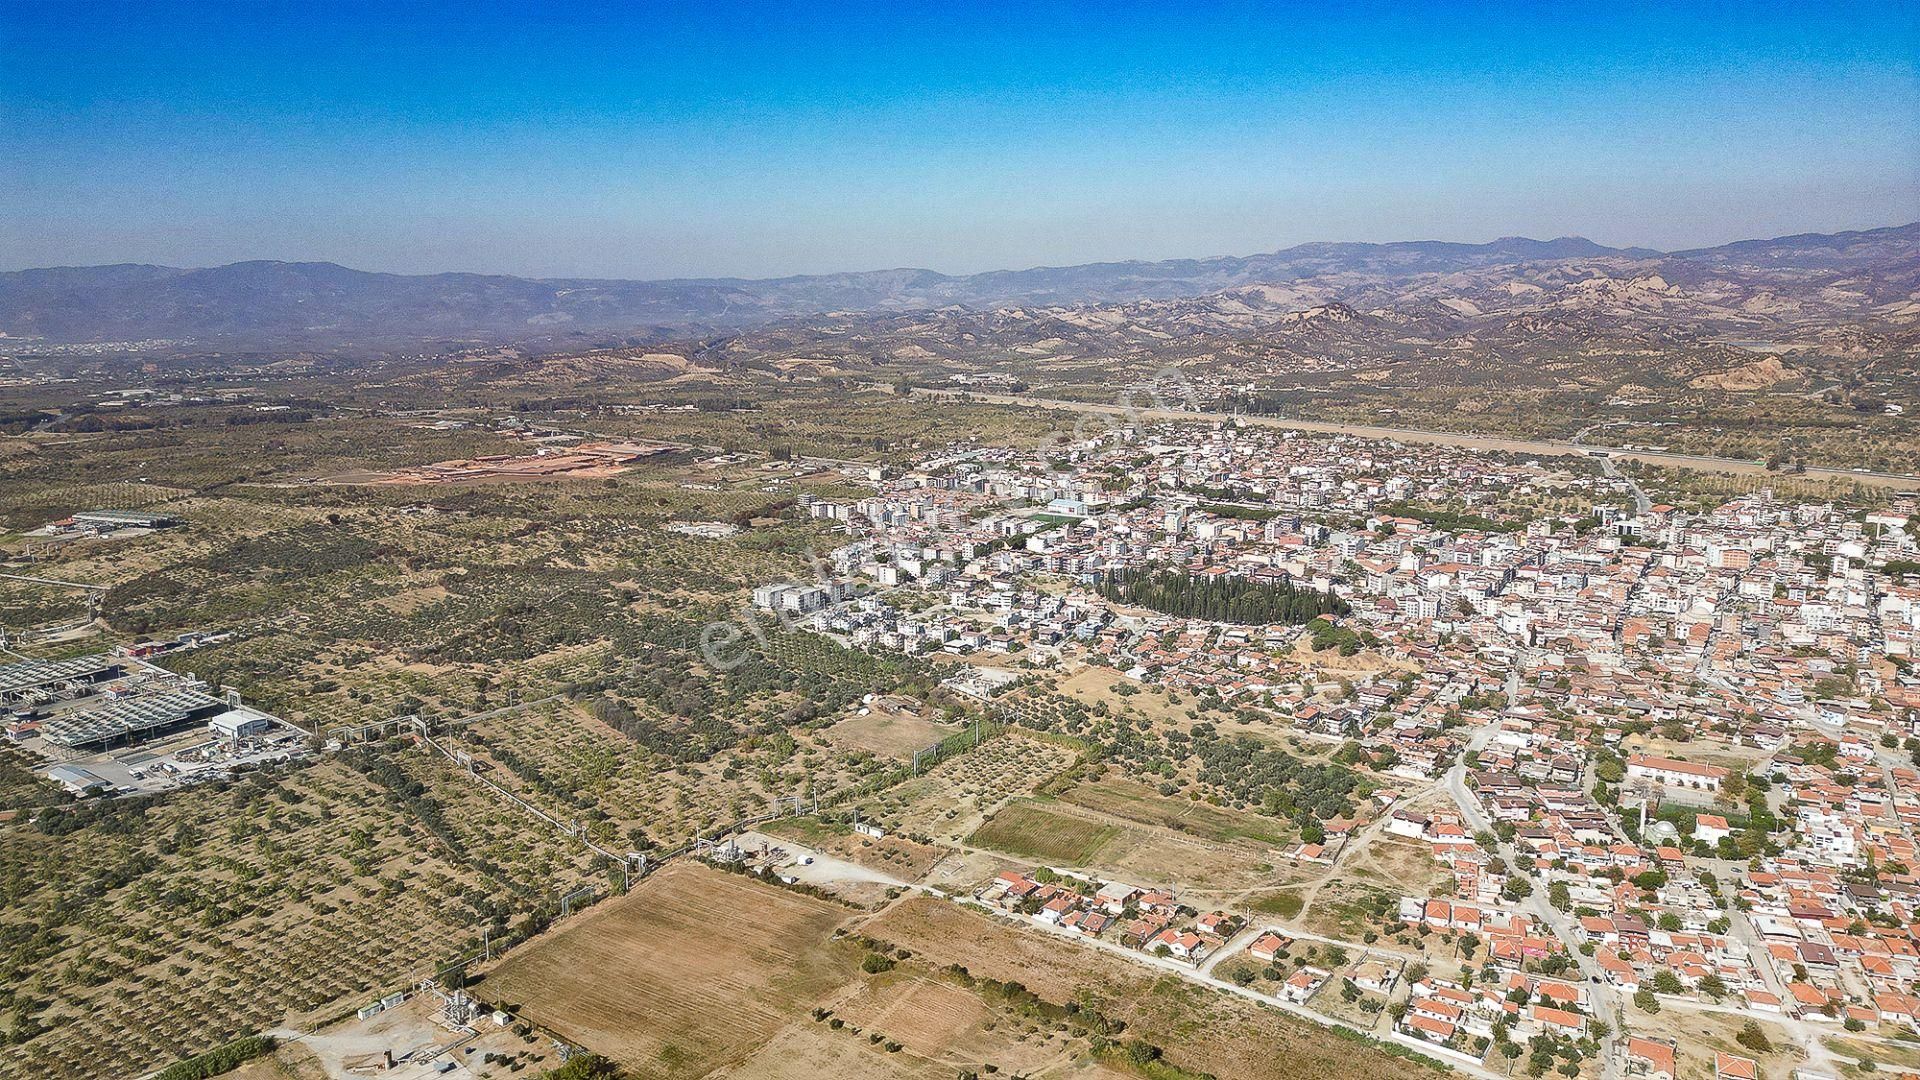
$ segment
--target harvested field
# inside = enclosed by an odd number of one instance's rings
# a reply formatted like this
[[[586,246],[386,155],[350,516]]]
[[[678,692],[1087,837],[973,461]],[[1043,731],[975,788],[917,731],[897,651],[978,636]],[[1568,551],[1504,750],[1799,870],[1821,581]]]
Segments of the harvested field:
[[[1032,800],[1020,800],[1005,805],[969,837],[970,844],[1040,861],[1078,867],[1091,865],[1102,849],[1121,833],[1117,827],[1052,811]]]
[[[1132,1034],[1162,1047],[1170,1063],[1239,1080],[1324,1080],[1432,1075],[1423,1067],[1346,1040],[1257,1003],[1198,986],[1186,980],[1025,929],[1010,926],[984,914],[934,899],[914,899],[893,907],[865,924],[865,933],[912,951],[929,965],[960,964],[976,977],[1020,982],[1042,998],[1057,1002],[1077,1000],[1128,1023]],[[1232,1031],[1232,1039],[1219,1038],[1221,1031]]]
[[[851,946],[828,941],[831,932],[848,914],[844,908],[705,867],[682,863],[665,868],[626,897],[603,904],[576,922],[510,955],[483,983],[485,997],[518,1004],[526,1017],[650,1077],[694,1077],[744,1059],[792,1020],[804,1018],[810,1005],[856,974],[858,954]]]

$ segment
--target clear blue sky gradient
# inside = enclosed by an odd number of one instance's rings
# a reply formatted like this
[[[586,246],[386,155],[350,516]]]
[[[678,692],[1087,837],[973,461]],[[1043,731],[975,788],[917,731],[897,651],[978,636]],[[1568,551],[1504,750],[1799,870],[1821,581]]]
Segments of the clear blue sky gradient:
[[[105,4],[0,2],[0,267],[144,261],[197,266],[251,258],[322,260],[405,273],[454,269],[552,276],[761,276],[912,265],[946,271],[1254,252],[1305,241],[1584,235],[1603,242],[1673,248],[1791,232],[1880,226],[1920,219],[1920,5],[1338,4],[1226,6],[753,5],[381,3]]]

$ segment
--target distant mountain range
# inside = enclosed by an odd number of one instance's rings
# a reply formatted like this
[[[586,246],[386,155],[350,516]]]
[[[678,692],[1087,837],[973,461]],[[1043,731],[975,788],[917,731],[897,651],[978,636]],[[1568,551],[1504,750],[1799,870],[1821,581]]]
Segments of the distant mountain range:
[[[387,349],[429,343],[534,341],[612,335],[639,340],[731,333],[784,321],[834,315],[894,315],[924,311],[1123,304],[1203,298],[1245,287],[1316,283],[1313,294],[1328,299],[1358,298],[1369,289],[1499,268],[1587,263],[1610,266],[1685,286],[1721,275],[1777,280],[1783,295],[1798,287],[1832,288],[1834,275],[1856,271],[1907,280],[1920,260],[1920,223],[1869,231],[1794,236],[1667,253],[1637,248],[1610,248],[1576,236],[1543,241],[1512,236],[1481,245],[1428,241],[1378,244],[1313,243],[1255,256],[1091,264],[956,276],[908,269],[764,279],[663,280],[539,279],[460,273],[405,275],[359,271],[328,263],[245,262],[201,270],[138,265],[35,269],[0,274],[0,349],[8,345],[169,341],[196,352],[272,348]]]

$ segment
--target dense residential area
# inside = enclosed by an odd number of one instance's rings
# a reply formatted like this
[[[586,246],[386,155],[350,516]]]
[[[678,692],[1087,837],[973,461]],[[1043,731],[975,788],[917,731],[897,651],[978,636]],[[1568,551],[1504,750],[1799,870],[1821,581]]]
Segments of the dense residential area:
[[[1674,1017],[1761,1017],[1810,1051],[1804,1075],[1920,1037],[1920,950],[1915,925],[1914,825],[1920,821],[1920,521],[1911,495],[1860,507],[1789,502],[1764,487],[1728,499],[1664,505],[1604,459],[1532,459],[1276,432],[1229,423],[1129,425],[1034,453],[954,450],[920,468],[874,475],[867,498],[802,503],[847,538],[824,556],[822,580],[757,592],[761,607],[860,648],[959,657],[968,673],[952,681],[1022,724],[1083,740],[1111,760],[1161,773],[1160,794],[1292,818],[1300,837],[1284,858],[1329,867],[1374,835],[1420,842],[1437,871],[1432,888],[1398,895],[1362,920],[1364,934],[1326,939],[1346,965],[1300,947],[1297,922],[1188,902],[1165,883],[1136,887],[1063,867],[1003,872],[976,894],[979,901],[1067,936],[1110,944],[1210,974],[1229,957],[1268,965],[1243,985],[1295,1007],[1331,988],[1375,1007],[1385,1038],[1417,1041],[1448,1062],[1492,1068],[1524,1052],[1532,1063],[1671,1077],[1677,1055],[1737,1076],[1755,1060],[1688,1040]],[[1084,666],[1111,671],[1117,694],[1189,695],[1223,716],[1143,753],[1122,719],[1049,705],[1050,687]],[[1332,812],[1263,797],[1207,763],[1222,741],[1262,756],[1282,736],[1356,778]],[[1275,602],[1263,620],[1240,616],[1231,597],[1324,598],[1308,609]],[[781,610],[794,589],[817,599]]]

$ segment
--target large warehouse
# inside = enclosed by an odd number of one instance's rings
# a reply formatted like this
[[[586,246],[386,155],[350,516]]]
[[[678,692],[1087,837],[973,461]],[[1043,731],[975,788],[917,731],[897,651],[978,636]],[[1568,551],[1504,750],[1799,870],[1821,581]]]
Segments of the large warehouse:
[[[226,703],[205,693],[189,690],[174,690],[117,702],[98,708],[79,711],[47,722],[41,732],[48,743],[71,749],[112,745],[164,734],[228,710]]]
[[[170,514],[122,510],[103,509],[74,513],[68,522],[72,528],[99,531],[108,531],[126,528],[141,528],[156,529],[165,528],[178,523],[178,518]]]
[[[0,665],[0,703],[9,704],[24,700],[37,693],[75,688],[117,677],[123,669],[119,659],[109,654],[103,653],[61,660],[33,660]]]

